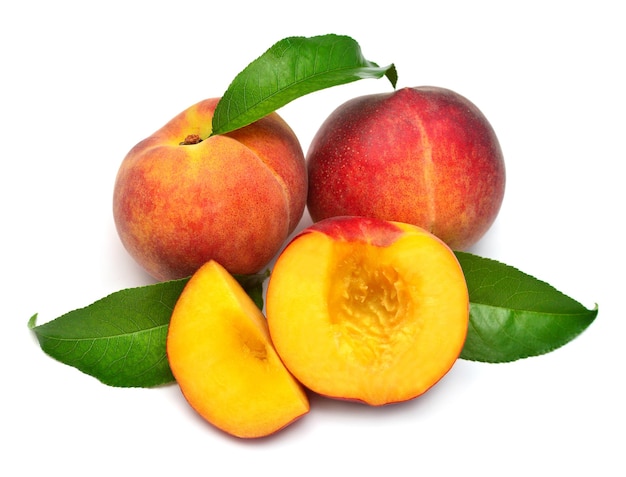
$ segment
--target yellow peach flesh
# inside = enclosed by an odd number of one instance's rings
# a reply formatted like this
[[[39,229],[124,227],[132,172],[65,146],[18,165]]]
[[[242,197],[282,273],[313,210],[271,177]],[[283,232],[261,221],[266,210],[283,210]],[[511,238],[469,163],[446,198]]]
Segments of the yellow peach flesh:
[[[237,437],[252,438],[270,435],[309,411],[308,399],[301,386],[285,368],[272,345],[265,320],[261,312],[239,284],[221,265],[211,260],[192,277],[181,295],[172,315],[167,340],[167,351],[171,369],[186,399],[198,413],[215,426]]]
[[[304,385],[323,395],[379,405],[407,400],[422,394],[446,374],[458,357],[466,335],[468,319],[468,295],[462,271],[452,252],[438,239],[417,227],[396,224],[405,232],[390,245],[384,246],[335,239],[319,232],[312,232],[299,236],[281,254],[270,279],[267,298],[267,315],[273,341],[285,364]]]

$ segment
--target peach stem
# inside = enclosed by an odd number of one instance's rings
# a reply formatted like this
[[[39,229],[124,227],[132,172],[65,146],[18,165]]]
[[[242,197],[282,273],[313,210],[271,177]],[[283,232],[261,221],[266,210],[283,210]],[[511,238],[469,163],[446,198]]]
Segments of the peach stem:
[[[200,143],[202,140],[199,135],[195,134],[187,135],[183,142],[180,143],[180,145],[191,145]]]

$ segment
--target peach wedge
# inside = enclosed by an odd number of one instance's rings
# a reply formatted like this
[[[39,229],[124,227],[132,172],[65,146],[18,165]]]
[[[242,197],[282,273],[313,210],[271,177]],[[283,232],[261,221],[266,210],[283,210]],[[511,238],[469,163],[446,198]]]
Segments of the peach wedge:
[[[262,313],[236,280],[217,262],[209,261],[192,276],[176,304],[172,315],[167,338],[167,353],[172,372],[186,400],[205,419],[218,428],[236,437],[255,438],[271,434],[286,426],[309,411],[309,402],[304,390],[283,365],[271,342],[266,321]]]
[[[359,401],[375,406],[409,400],[426,392],[450,370],[461,352],[467,332],[469,313],[468,291],[462,270],[453,252],[443,241],[417,226],[401,223],[354,216],[325,219],[300,232],[286,247],[278,258],[269,280],[266,301],[268,326],[275,348],[290,371],[304,386],[319,394],[334,398]]]

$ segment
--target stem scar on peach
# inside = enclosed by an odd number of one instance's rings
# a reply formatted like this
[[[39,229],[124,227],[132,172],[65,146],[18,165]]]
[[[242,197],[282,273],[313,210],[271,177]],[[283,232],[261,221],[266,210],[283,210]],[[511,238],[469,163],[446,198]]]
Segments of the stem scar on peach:
[[[286,367],[305,386],[316,393],[334,398],[360,401],[375,406],[409,400],[426,392],[450,370],[462,350],[469,322],[469,300],[467,287],[462,270],[453,252],[443,241],[419,227],[408,224],[355,216],[325,219],[300,232],[286,247],[278,258],[269,280],[266,302],[267,319],[272,340]]]

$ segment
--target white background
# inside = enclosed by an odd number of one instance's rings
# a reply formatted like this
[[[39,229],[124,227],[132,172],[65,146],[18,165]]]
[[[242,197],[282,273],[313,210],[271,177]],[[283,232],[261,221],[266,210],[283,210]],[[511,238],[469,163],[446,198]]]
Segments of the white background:
[[[624,350],[624,195],[623,175],[625,126],[624,17],[620,2],[452,2],[448,1],[378,2],[235,2],[48,2],[4,2],[0,8],[1,265],[2,322],[0,351],[3,368],[0,414],[1,475],[224,475],[289,475],[321,473],[327,475],[553,475],[625,476]],[[174,385],[156,389],[120,389],[107,386],[44,355],[26,324],[36,312],[41,324],[120,289],[151,283],[121,247],[112,222],[111,195],[117,167],[128,150],[179,112],[203,98],[221,95],[238,71],[275,42],[290,35],[309,36],[328,33],[348,34],[360,43],[365,57],[382,65],[396,63],[400,86],[436,85],[451,88],[474,102],[492,122],[505,153],[508,178],[505,200],[497,222],[473,252],[508,263],[546,281],[590,308],[599,303],[599,317],[578,339],[550,354],[500,366],[459,361],[439,384],[420,399],[379,409],[313,397],[311,413],[287,429],[265,440],[243,441],[225,435],[196,416]],[[279,111],[299,136],[305,152],[318,126],[335,107],[354,96],[392,90],[386,79],[361,81],[302,97]]]

